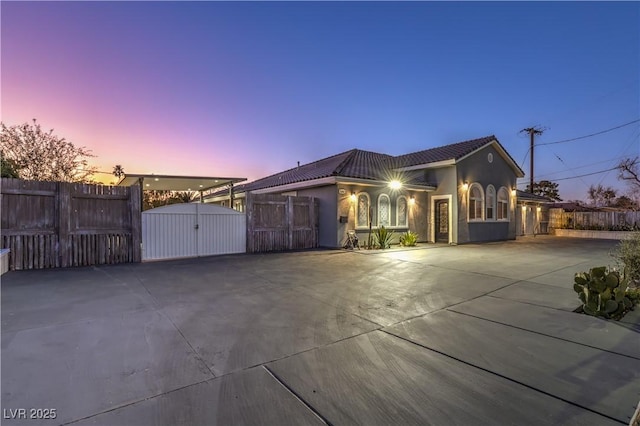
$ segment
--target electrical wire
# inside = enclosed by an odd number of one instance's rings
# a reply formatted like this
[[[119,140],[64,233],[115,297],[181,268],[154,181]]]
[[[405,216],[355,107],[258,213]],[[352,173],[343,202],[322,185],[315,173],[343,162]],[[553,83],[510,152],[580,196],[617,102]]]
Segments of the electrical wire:
[[[587,176],[596,175],[596,174],[605,173],[619,168],[617,166],[608,169],[590,173],[571,177],[568,177],[556,179],[553,180],[554,182],[579,178]]]
[[[621,125],[605,130],[587,135],[582,136],[574,138],[557,141],[538,144],[534,146],[542,146],[551,145],[570,142],[591,137],[606,133],[635,123],[640,122],[640,118]]]

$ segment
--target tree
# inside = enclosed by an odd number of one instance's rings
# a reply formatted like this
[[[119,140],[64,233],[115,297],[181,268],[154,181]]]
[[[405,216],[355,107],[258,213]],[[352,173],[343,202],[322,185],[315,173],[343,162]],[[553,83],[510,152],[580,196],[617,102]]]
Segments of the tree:
[[[627,158],[623,160],[619,163],[617,167],[619,171],[618,178],[627,182],[631,186],[640,189],[640,157],[636,157],[634,158]]]
[[[546,180],[543,180],[539,182],[534,182],[532,191],[530,187],[532,185],[527,185],[526,192],[547,197],[556,201],[563,201],[559,196],[558,183]]]
[[[0,156],[0,160],[1,178],[19,178],[19,168],[15,161],[9,159],[5,159],[1,153]]]
[[[596,185],[598,186],[591,185],[588,190],[588,196],[594,206],[598,207],[607,206],[612,206],[617,195],[617,191],[611,187],[604,187],[600,184]]]
[[[639,206],[637,204],[633,199],[628,196],[624,195],[623,195],[619,197],[612,203],[612,206],[618,208],[626,210],[637,210]]]
[[[77,147],[72,143],[53,134],[53,128],[48,132],[43,131],[35,118],[32,123],[25,123],[21,125],[10,126],[0,123],[0,148],[6,159],[16,163],[19,178],[30,180],[76,182],[90,182],[97,168],[88,165],[88,158],[94,157],[86,147]]]
[[[119,179],[121,179],[125,174],[123,167],[120,165],[118,164],[114,166],[112,174],[117,177]]]

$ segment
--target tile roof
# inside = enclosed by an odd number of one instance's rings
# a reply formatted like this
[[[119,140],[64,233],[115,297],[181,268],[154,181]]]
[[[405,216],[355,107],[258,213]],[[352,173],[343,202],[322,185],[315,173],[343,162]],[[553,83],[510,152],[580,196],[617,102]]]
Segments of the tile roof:
[[[449,160],[456,160],[478,149],[496,139],[495,135],[485,137],[447,145],[398,156],[393,159],[393,167],[398,168],[431,163]]]
[[[447,160],[456,160],[472,152],[497,139],[493,135],[485,137],[461,142],[394,157],[386,154],[354,149],[287,170],[249,183],[235,186],[235,192],[243,192],[314,180],[333,176],[350,178],[388,181],[395,177],[392,169]],[[405,173],[403,180],[407,183],[418,185],[431,185],[423,179],[423,174]],[[226,191],[220,191],[212,196],[226,193]]]

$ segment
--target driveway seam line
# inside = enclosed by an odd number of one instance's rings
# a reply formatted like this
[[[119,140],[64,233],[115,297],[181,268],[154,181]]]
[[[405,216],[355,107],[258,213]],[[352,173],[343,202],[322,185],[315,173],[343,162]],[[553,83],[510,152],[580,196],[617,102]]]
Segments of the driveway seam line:
[[[61,426],[72,424],[95,417],[104,414],[134,405],[156,398],[176,392],[190,387],[198,385],[203,384],[216,379],[217,378],[210,378],[194,383],[193,383],[173,389],[154,395],[142,398],[138,400],[107,409],[94,414],[93,414],[66,422],[61,424]]]
[[[333,426],[333,424],[308,402],[305,400],[282,379],[274,372],[265,365],[261,365],[267,373],[287,391],[292,395],[309,410],[321,421],[325,424],[329,426]]]
[[[622,424],[626,425],[627,423],[603,413],[594,410],[550,393],[506,376],[483,367],[481,367],[446,353],[411,340],[410,339],[396,334],[386,330],[379,330],[382,332],[417,346],[439,354],[464,364],[502,378],[548,396],[574,406],[581,408],[585,410],[604,417]]]
[[[217,377],[213,370],[209,366],[198,351],[194,348],[180,329],[174,322],[170,316],[159,306],[157,301],[146,286],[144,284],[138,275],[134,272],[133,274],[134,276],[149,295],[153,302],[156,307],[156,312],[165,317],[171,324],[174,328],[180,335],[188,346],[192,351],[198,361],[209,371],[213,378]]]
[[[463,315],[497,324],[532,333],[570,343],[575,344],[582,346],[617,355],[630,358],[636,360],[640,360],[640,357],[633,356],[620,353],[616,352],[606,349],[582,343],[555,336],[513,325],[494,320],[489,319],[463,312],[447,309],[451,312],[456,314]]]

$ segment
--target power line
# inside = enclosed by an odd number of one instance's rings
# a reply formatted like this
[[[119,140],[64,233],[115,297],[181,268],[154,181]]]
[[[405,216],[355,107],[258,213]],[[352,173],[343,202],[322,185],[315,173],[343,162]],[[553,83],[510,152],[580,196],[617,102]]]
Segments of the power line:
[[[616,160],[621,160],[626,157],[626,155],[622,155],[622,156],[609,159],[593,163],[586,164],[581,166],[569,168],[570,169],[559,171],[546,173],[541,175],[538,175],[538,178],[540,178],[558,174],[567,172],[568,171],[573,171],[584,168],[591,167],[591,166],[610,162]]]
[[[576,176],[563,178],[555,179],[553,180],[554,182],[579,178],[603,173],[618,169],[618,167],[617,166],[604,170]]]
[[[569,142],[587,138],[595,136],[609,132],[635,123],[640,121],[640,118],[632,121],[612,128],[598,132],[574,138],[563,140],[538,144],[535,146],[540,146],[551,145]]]

